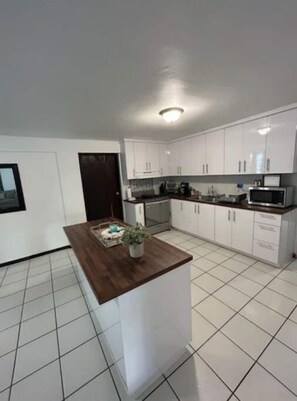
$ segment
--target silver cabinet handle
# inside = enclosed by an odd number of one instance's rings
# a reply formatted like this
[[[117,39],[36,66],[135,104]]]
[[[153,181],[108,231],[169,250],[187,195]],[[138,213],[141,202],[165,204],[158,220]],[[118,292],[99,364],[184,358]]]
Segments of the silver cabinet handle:
[[[231,212],[229,209],[228,211],[228,221],[230,221],[231,216]]]
[[[146,172],[148,169],[148,163],[146,161]]]
[[[163,168],[161,166],[160,172],[162,176],[163,174]]]
[[[237,212],[233,211],[233,221],[236,222],[236,213]]]
[[[194,206],[194,212],[196,215],[196,203]]]
[[[133,177],[135,177],[135,169],[133,169]]]
[[[206,174],[208,174],[208,164],[206,164]]]
[[[276,229],[274,227],[270,226],[259,225],[259,227],[263,230],[272,232],[276,232]]]
[[[200,205],[198,203],[198,214],[200,214]]]
[[[182,174],[182,167],[180,165],[180,174]]]
[[[271,245],[266,244],[258,242],[258,245],[263,248],[265,249],[272,250],[273,250],[273,246]]]
[[[139,214],[141,214],[141,204],[139,207]]]
[[[241,161],[239,161],[238,171],[240,174],[241,170]]]
[[[276,220],[276,216],[269,214],[260,213],[260,216],[263,218],[271,220]]]
[[[203,174],[205,174],[205,165],[203,163]]]
[[[181,210],[183,210],[183,203],[181,201]]]
[[[270,158],[267,158],[267,172],[271,171],[270,170]]]
[[[149,162],[149,168],[151,171],[151,162]]]
[[[244,160],[244,172],[246,172],[246,160]]]
[[[177,175],[179,173],[178,169],[178,165],[177,168]]]

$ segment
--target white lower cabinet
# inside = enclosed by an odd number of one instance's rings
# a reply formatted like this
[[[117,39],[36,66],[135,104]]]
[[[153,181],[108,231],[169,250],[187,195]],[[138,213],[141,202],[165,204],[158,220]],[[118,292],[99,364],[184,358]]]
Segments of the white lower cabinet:
[[[197,203],[197,207],[196,208],[198,216],[198,236],[200,236],[204,238],[209,240],[214,241],[214,237],[215,217],[215,206],[213,205],[205,204],[201,203]]]
[[[253,256],[258,258],[280,266],[285,266],[292,258],[294,251],[295,225],[296,217],[296,212],[292,211],[283,215],[279,215],[257,212],[255,214],[254,236],[253,247]]]
[[[125,220],[128,224],[135,225],[137,222],[143,225],[145,225],[144,207],[144,203],[134,203],[124,202],[125,212]]]
[[[194,235],[197,235],[209,240],[214,240],[214,205],[203,204],[189,201],[183,201],[172,199],[171,202],[171,225],[176,228]]]
[[[224,246],[230,247],[245,253],[252,254],[253,242],[254,211],[250,211],[219,206],[215,206],[215,241]]]
[[[240,252],[251,255],[261,260],[280,266],[285,266],[292,258],[294,251],[295,225],[297,210],[282,215],[263,212],[259,212],[231,207],[219,206],[195,202],[171,199],[171,225],[175,228],[217,243],[223,246],[228,247]]]

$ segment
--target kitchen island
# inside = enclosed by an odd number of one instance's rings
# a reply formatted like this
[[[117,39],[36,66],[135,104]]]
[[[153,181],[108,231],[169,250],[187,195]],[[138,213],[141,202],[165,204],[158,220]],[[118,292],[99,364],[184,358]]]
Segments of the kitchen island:
[[[190,263],[192,256],[156,238],[151,238],[145,241],[145,255],[139,259],[132,259],[129,255],[128,248],[122,245],[109,248],[104,248],[96,237],[91,233],[90,228],[103,222],[115,220],[111,218],[69,226],[64,228],[66,234],[80,265],[78,269],[80,281],[108,361],[114,363],[128,394],[139,395],[170,367],[181,355],[191,339]]]

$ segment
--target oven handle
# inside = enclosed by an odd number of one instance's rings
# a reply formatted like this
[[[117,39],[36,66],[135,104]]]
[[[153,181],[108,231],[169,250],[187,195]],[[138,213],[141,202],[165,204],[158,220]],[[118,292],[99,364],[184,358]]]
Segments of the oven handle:
[[[169,202],[168,198],[167,200],[160,201],[150,202],[146,202],[145,205],[149,206],[151,205],[165,203],[169,203]]]

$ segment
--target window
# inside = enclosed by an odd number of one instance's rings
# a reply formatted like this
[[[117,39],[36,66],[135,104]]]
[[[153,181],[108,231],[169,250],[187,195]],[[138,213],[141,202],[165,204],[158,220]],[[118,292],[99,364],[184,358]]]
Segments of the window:
[[[17,164],[0,164],[0,213],[5,213],[26,210],[20,178]]]

